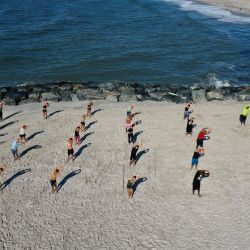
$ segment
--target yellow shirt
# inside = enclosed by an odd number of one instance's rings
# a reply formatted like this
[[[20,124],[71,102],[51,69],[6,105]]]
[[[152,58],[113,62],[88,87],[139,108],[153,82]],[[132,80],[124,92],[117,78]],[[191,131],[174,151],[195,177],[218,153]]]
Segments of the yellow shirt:
[[[250,108],[250,104],[246,105],[242,111],[242,113],[241,114],[245,116],[247,116],[249,112]],[[248,109],[246,108],[249,107]]]

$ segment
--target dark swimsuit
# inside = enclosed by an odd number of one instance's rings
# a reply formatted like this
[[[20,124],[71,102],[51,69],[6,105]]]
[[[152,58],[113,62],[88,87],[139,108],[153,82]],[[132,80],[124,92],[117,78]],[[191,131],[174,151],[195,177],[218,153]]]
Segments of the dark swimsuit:
[[[85,121],[83,121],[82,120],[81,125],[85,126]]]
[[[75,137],[78,137],[79,135],[79,131],[75,130]]]
[[[68,155],[73,155],[74,154],[74,150],[72,149],[68,149]]]
[[[193,121],[192,120],[188,120],[186,128],[186,133],[190,134],[191,132],[192,134],[193,125]]]
[[[132,180],[128,180],[127,187],[127,189],[132,189],[133,187],[134,182]]]
[[[43,112],[47,112],[47,108],[44,104],[43,108]]]
[[[136,154],[139,148],[133,147],[131,153],[130,159],[131,161],[136,159]]]

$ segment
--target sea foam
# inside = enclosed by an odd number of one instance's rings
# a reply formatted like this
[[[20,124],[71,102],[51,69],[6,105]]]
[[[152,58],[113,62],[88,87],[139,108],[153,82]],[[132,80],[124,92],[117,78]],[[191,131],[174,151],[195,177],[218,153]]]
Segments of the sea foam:
[[[162,0],[166,2],[171,2],[179,5],[182,10],[187,11],[195,11],[207,16],[215,18],[223,22],[237,23],[246,24],[250,24],[250,17],[241,15],[238,15],[230,11],[216,6],[205,4],[196,3],[192,1],[186,0]]]

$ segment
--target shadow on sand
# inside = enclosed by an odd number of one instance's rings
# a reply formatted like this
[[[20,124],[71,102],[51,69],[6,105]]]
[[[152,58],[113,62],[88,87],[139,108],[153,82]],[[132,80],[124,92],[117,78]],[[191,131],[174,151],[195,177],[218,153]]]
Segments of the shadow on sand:
[[[29,169],[20,170],[15,174],[7,180],[3,182],[5,183],[2,184],[2,189],[6,188],[13,180],[19,176],[20,176],[31,171],[30,167]]]
[[[67,175],[62,179],[58,185],[58,187],[57,192],[61,191],[60,190],[67,181],[69,179],[73,177],[81,172],[81,169],[80,169],[73,171]]]
[[[143,155],[149,152],[149,149],[147,149],[140,151],[136,156],[136,164],[138,162]]]
[[[90,127],[96,123],[98,122],[96,121],[94,121],[90,123],[85,127],[85,131],[89,129],[90,129]]]
[[[133,193],[135,193],[138,186],[142,183],[148,180],[147,179],[146,177],[142,177],[142,178],[137,179],[134,183],[132,187],[133,191]]]
[[[46,117],[49,118],[56,114],[64,111],[65,110],[58,110],[56,111],[55,111],[51,113]]]
[[[139,131],[135,133],[133,137],[133,143],[135,143],[136,142],[139,135],[143,133],[143,131]]]
[[[86,134],[80,139],[80,144],[85,140],[86,140],[87,137],[93,134],[94,134],[94,132],[90,132]]]
[[[16,121],[12,121],[1,126],[0,129],[4,129],[4,128],[9,126],[18,122],[18,120],[14,120]]]
[[[36,135],[44,133],[46,131],[40,131],[36,132],[29,136],[26,140],[26,142],[29,141],[35,137]]]
[[[14,116],[23,112],[23,111],[20,110],[8,116],[3,119],[4,121]]]
[[[103,109],[96,109],[98,110],[94,110],[91,114],[92,116],[96,114],[97,112],[105,110]]]
[[[43,147],[39,145],[34,145],[26,149],[22,152],[20,153],[19,158],[21,158],[30,151],[34,149],[39,149]]]
[[[74,155],[74,160],[82,154],[83,150],[91,145],[91,143],[87,143],[89,144],[86,144],[80,147],[76,153]]]

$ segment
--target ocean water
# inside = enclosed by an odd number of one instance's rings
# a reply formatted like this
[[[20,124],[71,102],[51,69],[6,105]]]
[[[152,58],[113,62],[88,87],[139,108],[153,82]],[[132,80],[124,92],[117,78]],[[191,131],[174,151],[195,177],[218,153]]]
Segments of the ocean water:
[[[243,84],[250,83],[250,16],[244,16],[216,7],[185,0],[66,0],[41,1],[33,0],[0,0],[0,85],[9,85],[27,82],[34,83],[43,83],[55,81],[81,81],[85,80],[100,81],[118,80],[123,81],[135,81],[143,83],[178,84],[190,84],[199,82],[220,85],[224,83]]]

